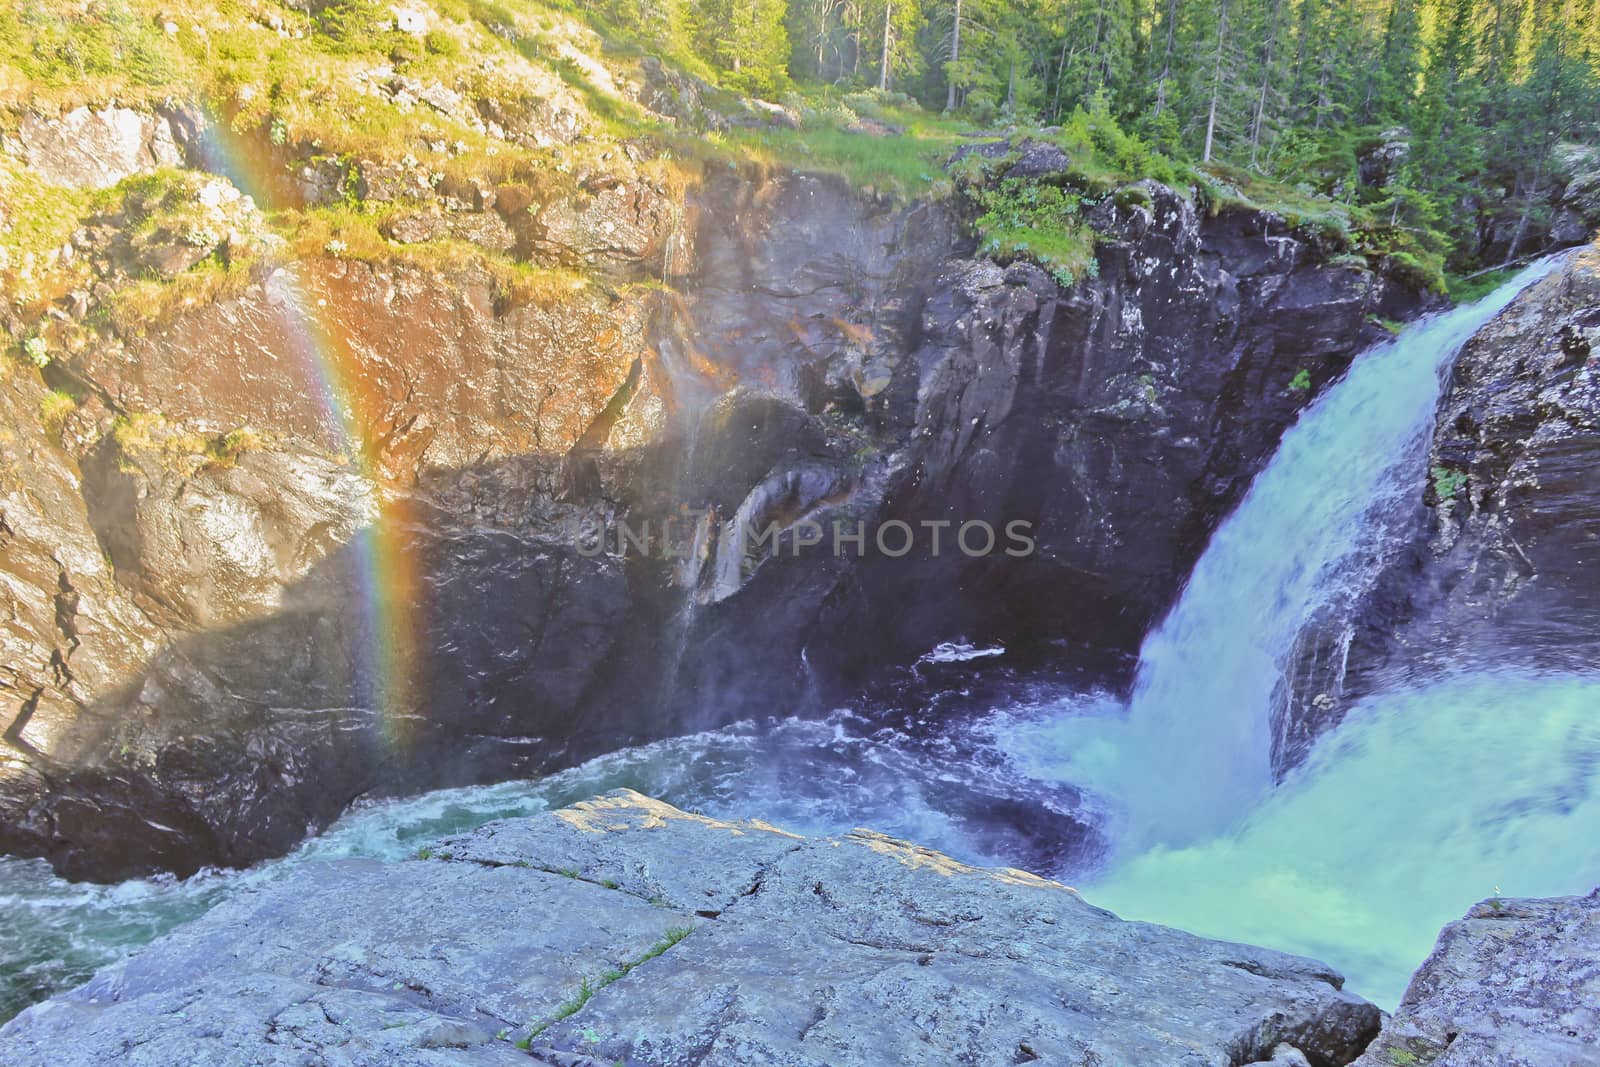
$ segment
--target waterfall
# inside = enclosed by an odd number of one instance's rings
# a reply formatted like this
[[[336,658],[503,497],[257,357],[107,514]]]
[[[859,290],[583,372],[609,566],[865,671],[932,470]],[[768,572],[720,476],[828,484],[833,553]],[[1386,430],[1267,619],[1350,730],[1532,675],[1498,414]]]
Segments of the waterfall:
[[[1081,887],[1089,899],[1123,916],[1174,925],[1203,935],[1273,947],[1322,959],[1342,971],[1352,991],[1392,1009],[1441,928],[1482,899],[1584,894],[1600,884],[1600,853],[1594,837],[1600,822],[1600,678],[1480,671],[1368,698],[1314,748],[1307,762],[1228,833],[1186,847],[1153,849],[1122,861]]]
[[[1555,268],[1554,258],[1526,269],[1485,299],[1428,318],[1359,357],[1347,375],[1302,414],[1235,512],[1217,530],[1169,616],[1144,644],[1129,707],[1063,721],[1052,745],[1066,760],[1058,775],[1100,793],[1112,806],[1119,849],[1126,854],[1154,845],[1181,845],[1212,836],[1251,810],[1272,785],[1270,709],[1294,641],[1313,612],[1340,599],[1354,600],[1375,578],[1417,507],[1433,420],[1445,376],[1460,347],[1525,287]]]
[[[1051,708],[999,713],[994,738],[1018,770],[1033,778],[1085,785],[1099,797],[1117,844],[1112,858],[1093,877],[1074,879],[1090,899],[1124,916],[1315,956],[1344,971],[1354,991],[1392,1008],[1441,927],[1481,898],[1583,894],[1600,881],[1593,829],[1600,821],[1600,675],[1510,673],[1491,663],[1461,663],[1443,677],[1368,696],[1315,745],[1307,762],[1273,789],[1269,762],[1272,700],[1302,626],[1359,600],[1416,511],[1441,383],[1463,343],[1528,285],[1554,269],[1554,259],[1523,271],[1484,300],[1428,319],[1360,357],[1347,376],[1302,415],[1235,513],[1221,525],[1168,619],[1147,639],[1129,705],[1104,696],[1068,695]]]

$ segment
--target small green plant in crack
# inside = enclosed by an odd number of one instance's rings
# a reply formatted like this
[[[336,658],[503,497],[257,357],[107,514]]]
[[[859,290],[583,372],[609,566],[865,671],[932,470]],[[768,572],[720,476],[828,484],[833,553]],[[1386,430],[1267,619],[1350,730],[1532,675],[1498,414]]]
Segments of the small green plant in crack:
[[[631,964],[627,965],[628,969],[658,957],[693,933],[693,927],[675,927],[666,931],[662,939],[655,944],[642,956]]]
[[[1312,381],[1309,369],[1302,368],[1290,381],[1288,387],[1293,392],[1307,392],[1311,389]]]
[[[427,860],[433,857],[433,852],[431,848],[423,847],[418,850],[415,854],[415,858],[421,860]]]
[[[551,1017],[535,1025],[527,1036],[515,1044],[517,1048],[526,1050],[531,1047],[532,1040],[551,1027],[580,1011],[597,992],[624,977],[633,969],[660,956],[692,933],[693,927],[677,927],[668,929],[658,941],[637,958],[605,971],[594,982],[584,976],[577,992],[560,1006]]]
[[[1443,466],[1435,466],[1431,471],[1434,493],[1440,501],[1455,499],[1467,483],[1468,477],[1465,472],[1455,471]]]
[[[517,1047],[525,1050],[529,1048],[533,1039],[557,1023],[575,1014],[584,1007],[598,989],[609,983],[603,979],[597,984],[593,983],[585,976],[573,997],[558,1007],[552,1016],[534,1027],[527,1037],[517,1043]]]
[[[1410,1067],[1419,1063],[1419,1057],[1414,1053],[1408,1050],[1396,1048],[1389,1051],[1389,1060],[1398,1067]]]
[[[50,363],[52,358],[45,341],[42,337],[35,336],[27,339],[22,346],[24,356],[28,362],[37,367],[42,369]]]
[[[611,890],[615,890],[619,888],[619,883],[612,879],[603,879],[600,884],[605,888]]]

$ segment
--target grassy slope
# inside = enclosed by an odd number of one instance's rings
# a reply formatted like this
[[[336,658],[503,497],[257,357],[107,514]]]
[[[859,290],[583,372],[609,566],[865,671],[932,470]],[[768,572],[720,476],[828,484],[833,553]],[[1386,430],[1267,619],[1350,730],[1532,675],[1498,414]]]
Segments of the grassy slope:
[[[351,188],[343,202],[307,210],[277,205],[249,180],[267,167],[288,168],[316,156],[346,168],[357,159],[391,160],[427,173],[437,183],[449,177],[527,181],[542,198],[570,192],[570,173],[611,145],[618,131],[636,132],[646,117],[620,99],[606,69],[588,58],[601,50],[597,36],[569,17],[535,5],[518,5],[518,13],[476,0],[441,0],[432,6],[429,32],[413,36],[393,29],[388,6],[359,2],[328,8],[317,19],[283,5],[222,0],[187,7],[179,21],[153,0],[44,1],[0,12],[0,130],[13,133],[26,110],[55,114],[80,105],[154,107],[176,100],[198,104],[224,122],[216,137],[225,152],[248,162],[233,175],[266,211],[265,226],[285,257],[320,254],[332,248],[352,257],[394,259],[431,267],[477,262],[493,268],[508,290],[536,290],[565,279],[526,263],[452,239],[402,247],[382,239],[377,228],[393,206],[362,203]],[[173,173],[133,179],[112,190],[92,192],[52,186],[10,156],[0,156],[0,272],[17,298],[22,321],[37,321],[49,303],[88,281],[84,265],[56,255],[75,230],[98,215],[123,219],[129,197],[160,181],[178,189],[185,176]],[[494,98],[512,113],[542,101],[576,114],[585,134],[574,144],[533,147],[493,135],[471,116],[398,101],[373,87],[390,75],[446,87],[471,99]],[[124,310],[122,326],[219,293],[247,276],[244,265],[209,259],[175,279],[144,278],[111,302]],[[155,210],[182,211],[179,196]]]

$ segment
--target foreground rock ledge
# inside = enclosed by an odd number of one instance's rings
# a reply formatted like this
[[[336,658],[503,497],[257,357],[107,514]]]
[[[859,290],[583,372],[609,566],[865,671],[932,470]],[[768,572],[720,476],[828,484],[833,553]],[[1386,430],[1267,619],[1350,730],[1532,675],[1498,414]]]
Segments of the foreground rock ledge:
[[[25,1011],[0,1032],[6,1064],[302,1064],[795,1065],[882,1067],[893,1064],[1237,1065],[1255,1062],[1346,1064],[1359,1054],[1379,1028],[1378,1009],[1341,989],[1342,977],[1315,961],[1116,918],[1060,884],[1010,869],[980,869],[869,831],[808,840],[757,822],[721,823],[622,790],[540,817],[501,822],[438,843],[412,862],[337,861],[305,864],[274,884],[246,892],[71,992]]]
[[[1414,975],[1400,1006],[1377,1040],[1357,1062],[1358,1067],[1600,1067],[1600,891],[1585,896],[1542,899],[1490,899],[1474,906],[1462,920],[1446,925],[1431,956]]]

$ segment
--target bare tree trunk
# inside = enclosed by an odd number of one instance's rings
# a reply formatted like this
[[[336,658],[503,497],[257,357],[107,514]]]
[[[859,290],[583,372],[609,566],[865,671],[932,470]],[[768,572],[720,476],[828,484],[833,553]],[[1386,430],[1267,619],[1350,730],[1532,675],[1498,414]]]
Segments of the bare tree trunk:
[[[1158,76],[1156,101],[1153,117],[1159,118],[1165,108],[1167,84],[1171,74],[1171,62],[1174,49],[1175,27],[1175,19],[1178,0],[1168,0],[1166,16],[1166,37],[1162,70]]]
[[[1265,47],[1261,85],[1251,126],[1250,141],[1251,148],[1250,167],[1254,169],[1257,165],[1262,130],[1272,74],[1272,68],[1282,0],[1273,0],[1273,4]]]
[[[1545,129],[1541,138],[1539,156],[1531,185],[1527,189],[1523,199],[1523,207],[1506,256],[1506,264],[1510,265],[1515,260],[1526,231],[1535,197],[1540,193],[1546,161],[1551,153],[1552,142],[1557,139],[1553,134],[1551,119],[1547,116]]]
[[[1100,48],[1104,30],[1106,11],[1106,0],[1101,0],[1097,12],[1095,32],[1090,55],[1091,62],[1086,73],[1085,90],[1085,96],[1091,95],[1097,70],[1104,62]]]
[[[952,69],[959,60],[962,0],[955,0],[954,20],[953,24],[949,59]],[[946,110],[953,111],[957,105],[957,89],[953,69],[948,76],[948,88]]]
[[[891,39],[891,23],[893,8],[893,0],[887,0],[884,21],[884,27],[878,88],[882,92],[887,92],[889,81],[889,70]]]
[[[1304,106],[1309,49],[1313,36],[1317,13],[1316,0],[1301,0],[1298,30],[1295,37],[1297,41],[1289,94],[1292,112],[1298,122],[1303,119],[1307,111]]]
[[[1061,87],[1064,76],[1065,65],[1068,55],[1069,43],[1071,39],[1070,34],[1064,34],[1060,56],[1058,60],[1058,66],[1051,111],[1052,119],[1059,119],[1060,109]]]
[[[1209,163],[1212,159],[1218,107],[1222,83],[1222,65],[1226,35],[1228,8],[1227,0],[1220,0],[1217,39],[1214,62],[1213,81],[1211,92],[1203,154],[1203,162]]]

